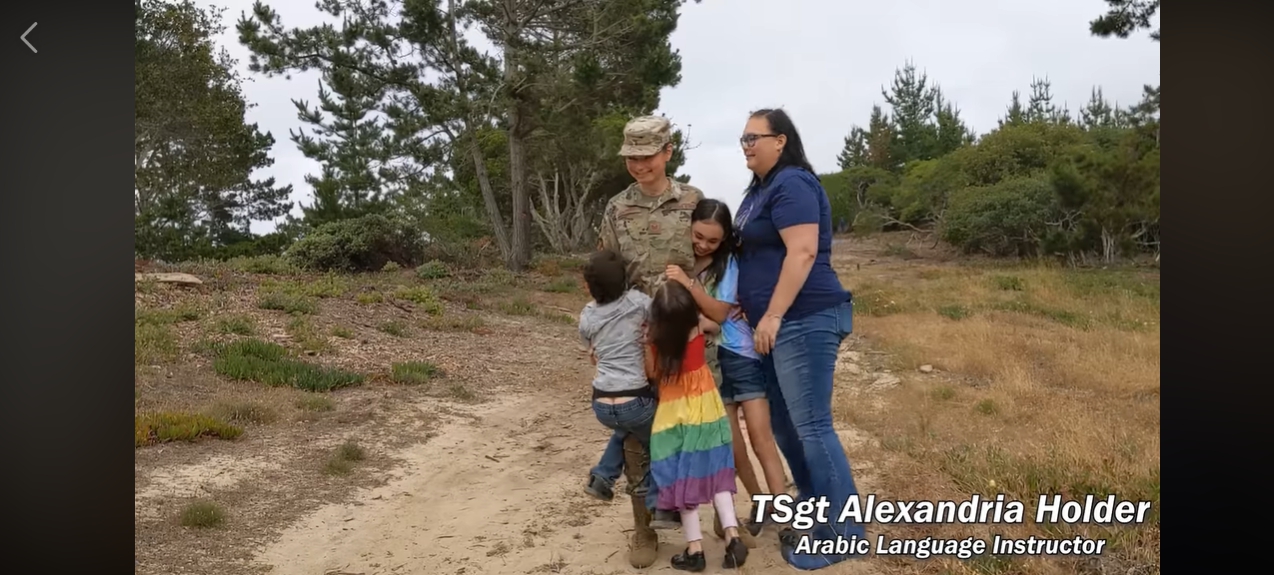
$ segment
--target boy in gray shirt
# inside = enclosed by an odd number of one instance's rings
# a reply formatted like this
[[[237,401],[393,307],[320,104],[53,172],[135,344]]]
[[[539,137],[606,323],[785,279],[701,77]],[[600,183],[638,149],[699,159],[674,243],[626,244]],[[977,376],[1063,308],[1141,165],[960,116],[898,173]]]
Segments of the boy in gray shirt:
[[[648,449],[658,396],[645,374],[644,325],[649,314],[650,298],[639,290],[630,288],[626,264],[617,253],[608,250],[594,253],[584,268],[584,278],[593,301],[584,306],[579,319],[579,332],[584,343],[590,347],[597,370],[593,383],[593,409],[600,423],[614,431],[597,466],[592,469],[585,491],[594,497],[609,501],[614,497],[613,487],[622,472],[624,462],[623,441],[631,433]],[[655,509],[657,489],[648,473],[641,486],[633,486],[635,498],[644,490],[647,509]]]

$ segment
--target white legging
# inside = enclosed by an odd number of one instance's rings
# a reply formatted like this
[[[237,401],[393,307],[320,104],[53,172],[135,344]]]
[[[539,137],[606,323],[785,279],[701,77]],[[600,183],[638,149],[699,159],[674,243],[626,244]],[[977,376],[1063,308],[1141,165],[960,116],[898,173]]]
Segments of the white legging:
[[[723,529],[739,527],[734,507],[733,495],[729,492],[719,492],[713,496],[713,504]],[[680,511],[682,526],[687,542],[702,541],[702,535],[699,518],[698,506],[686,510]]]

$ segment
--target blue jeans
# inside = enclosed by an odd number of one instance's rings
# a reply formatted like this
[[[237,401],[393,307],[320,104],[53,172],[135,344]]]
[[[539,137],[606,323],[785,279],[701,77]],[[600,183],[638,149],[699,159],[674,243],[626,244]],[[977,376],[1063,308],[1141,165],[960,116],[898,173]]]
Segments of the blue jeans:
[[[851,522],[836,523],[848,498],[857,494],[849,462],[833,426],[831,407],[834,368],[840,344],[852,331],[852,302],[848,302],[781,325],[773,349],[762,360],[771,412],[771,423],[776,442],[788,463],[798,490],[798,498],[825,497],[830,503],[827,514],[829,524],[816,526],[812,533],[817,539],[829,539],[836,535],[865,537],[864,525]],[[784,548],[784,559],[795,568],[809,570],[822,568],[852,557],[816,554],[797,555]]]
[[[598,421],[608,428],[614,430],[598,464],[590,471],[593,475],[602,479],[612,487],[621,474],[625,460],[623,442],[630,433],[635,436],[649,454],[651,430],[658,401],[651,398],[639,397],[623,403],[611,404],[594,401],[593,408]],[[654,509],[658,490],[648,470],[639,485],[629,485],[633,497],[644,497],[647,508]]]

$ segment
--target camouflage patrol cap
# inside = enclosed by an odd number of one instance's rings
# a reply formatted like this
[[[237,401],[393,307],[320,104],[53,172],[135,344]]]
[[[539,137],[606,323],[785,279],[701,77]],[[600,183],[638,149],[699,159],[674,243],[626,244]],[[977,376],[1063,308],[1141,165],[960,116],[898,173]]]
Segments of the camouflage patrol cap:
[[[618,155],[626,157],[633,157],[650,156],[660,152],[671,140],[671,124],[667,118],[656,116],[642,116],[632,120],[624,127],[624,140]]]

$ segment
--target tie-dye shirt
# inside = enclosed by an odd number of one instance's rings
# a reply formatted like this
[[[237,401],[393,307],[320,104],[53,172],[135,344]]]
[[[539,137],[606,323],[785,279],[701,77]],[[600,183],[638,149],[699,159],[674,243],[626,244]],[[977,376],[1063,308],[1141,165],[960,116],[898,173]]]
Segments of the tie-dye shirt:
[[[734,257],[730,257],[724,272],[715,284],[706,286],[714,299],[736,306],[725,321],[717,338],[718,345],[736,354],[752,358],[759,358],[754,349],[753,332],[749,325],[745,320],[739,307],[738,294],[738,266]]]

